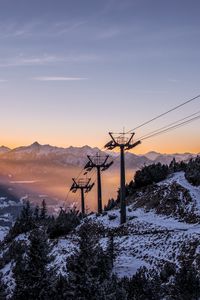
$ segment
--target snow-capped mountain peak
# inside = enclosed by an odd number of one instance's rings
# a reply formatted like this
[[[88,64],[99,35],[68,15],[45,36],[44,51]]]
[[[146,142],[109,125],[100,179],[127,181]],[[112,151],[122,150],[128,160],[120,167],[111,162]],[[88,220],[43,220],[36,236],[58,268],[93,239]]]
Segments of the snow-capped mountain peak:
[[[6,153],[11,150],[10,149],[10,148],[7,147],[2,145],[1,147],[0,145],[0,154]]]

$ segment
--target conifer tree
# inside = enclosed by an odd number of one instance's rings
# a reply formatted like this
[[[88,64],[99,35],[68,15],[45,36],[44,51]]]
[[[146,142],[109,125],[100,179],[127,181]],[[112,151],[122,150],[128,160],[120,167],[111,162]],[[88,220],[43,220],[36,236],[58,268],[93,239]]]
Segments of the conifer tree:
[[[108,255],[110,260],[111,267],[113,268],[114,261],[115,257],[114,242],[114,237],[112,233],[111,233],[109,237],[107,252]]]
[[[68,296],[67,296],[69,288],[68,287],[68,283],[67,278],[61,275],[53,281],[52,282],[50,286],[49,285],[49,290],[47,294],[46,294],[44,299],[47,300],[63,300],[68,299]]]
[[[43,299],[47,299],[48,291],[48,285],[50,285],[51,277],[51,273],[47,267],[51,259],[49,255],[50,249],[47,239],[46,233],[41,229],[36,229],[31,232],[30,237],[30,245],[27,254],[22,256],[20,260],[16,263],[15,274],[16,287],[14,297],[14,299],[18,300],[22,300],[26,299],[28,300]]]
[[[36,207],[35,207],[33,215],[34,215],[35,221],[38,221],[39,219],[39,207],[37,204]]]
[[[80,216],[79,212],[74,209],[71,210],[66,212],[66,211],[61,208],[60,212],[57,218],[51,222],[49,222],[48,231],[50,238],[54,238],[68,234],[68,233],[80,224]]]
[[[96,298],[96,300],[129,300],[128,295],[126,291],[120,281],[114,274],[112,277],[107,280],[104,281],[100,287],[100,288],[97,293]],[[136,300],[135,298],[134,300]]]
[[[69,282],[68,299],[80,299],[85,300],[87,299],[96,300],[99,293],[101,284],[107,279],[109,279],[110,273],[109,258],[97,244],[97,238],[91,235],[90,231],[88,229],[89,224],[85,223],[81,228],[79,232],[80,238],[79,244],[79,248],[76,252],[68,261],[67,267],[69,274]]]
[[[16,263],[13,271],[14,275],[15,283],[16,284],[13,297],[13,300],[25,300],[30,298],[28,298],[29,294],[28,283],[28,278],[29,274],[28,273],[27,256],[22,253],[19,253],[21,254],[17,256]]]
[[[23,207],[19,217],[17,219],[14,225],[11,229],[9,233],[10,237],[14,237],[22,233],[25,233],[35,228],[35,224],[33,216],[33,212],[31,208],[30,203],[28,200]]]
[[[43,198],[42,205],[40,212],[40,218],[41,220],[45,220],[47,217],[47,210],[45,198],[44,200]]]
[[[192,264],[192,262],[182,261],[180,270],[176,273],[175,278],[175,288],[174,290],[176,295],[178,295],[179,299],[187,300],[188,299],[193,299],[198,300],[200,297],[200,281],[197,270]]]
[[[3,281],[3,277],[1,272],[0,275],[0,300],[5,300],[7,295],[6,294],[6,286]]]

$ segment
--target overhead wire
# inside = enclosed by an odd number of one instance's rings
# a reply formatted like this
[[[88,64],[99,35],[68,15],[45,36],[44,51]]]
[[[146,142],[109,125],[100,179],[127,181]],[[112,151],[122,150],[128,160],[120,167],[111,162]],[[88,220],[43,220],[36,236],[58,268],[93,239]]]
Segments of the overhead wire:
[[[187,100],[180,104],[170,109],[165,112],[158,115],[159,116],[154,117],[147,121],[146,121],[143,123],[128,131],[125,133],[129,133],[142,127],[162,117],[186,105],[189,103],[193,102],[194,101],[199,98],[200,98],[200,94],[196,96]]]
[[[185,117],[171,123],[160,128],[146,134],[139,138],[137,139],[142,139],[150,134],[153,134],[163,129],[165,129],[172,125],[174,125],[182,121],[186,120],[191,117],[196,115],[200,114],[200,111],[199,111],[197,112],[196,112]]]
[[[200,119],[200,115],[195,117],[194,117],[186,121],[185,121],[173,126],[169,126],[169,127],[163,130],[161,130],[155,133],[151,134],[148,135],[143,137],[144,138],[138,138],[138,140],[142,141],[161,134],[175,129],[183,126],[199,119]]]
[[[194,120],[194,121],[200,117],[200,116],[194,118],[190,120],[188,120],[180,124],[174,125],[175,124],[197,114],[197,112],[193,114],[191,114],[191,115],[174,122],[169,124],[154,131],[149,133],[142,137],[137,139],[138,140],[143,140],[148,139],[154,136],[159,135],[173,129],[175,129],[179,127],[187,124]],[[196,96],[187,100],[180,104],[155,117],[150,119],[151,120],[146,121],[132,129],[124,133],[126,133],[126,134],[136,130],[160,118],[184,106],[194,101],[199,98],[200,98],[200,94]],[[75,179],[77,180],[80,177],[84,170],[84,167],[83,167]],[[69,190],[66,197],[65,196],[65,201],[67,201],[70,193],[70,188]],[[118,157],[118,156],[112,160],[115,161]],[[104,147],[103,147],[98,151],[102,151]],[[94,173],[91,175],[91,179],[93,177]],[[175,126],[170,126],[173,125]]]

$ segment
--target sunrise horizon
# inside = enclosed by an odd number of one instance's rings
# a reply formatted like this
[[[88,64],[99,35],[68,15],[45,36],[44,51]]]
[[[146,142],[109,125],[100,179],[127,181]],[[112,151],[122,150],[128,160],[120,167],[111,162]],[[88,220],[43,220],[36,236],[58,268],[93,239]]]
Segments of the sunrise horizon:
[[[10,149],[11,150],[13,150],[20,147],[28,147],[36,143],[37,143],[41,146],[46,146],[48,145],[52,147],[55,147],[67,149],[71,147],[78,148],[90,147],[91,148],[98,148],[99,150],[106,151],[106,149],[104,149],[103,145],[82,144],[78,144],[76,145],[72,144],[58,143],[45,143],[39,140],[34,140],[30,142],[24,142],[21,144],[11,144],[0,143],[0,148],[2,147],[6,147]],[[171,149],[162,151],[162,147],[160,151],[158,146],[154,146],[154,148],[144,147],[142,147],[142,150],[137,148],[133,151],[129,151],[132,153],[139,155],[143,155],[150,152],[156,152],[162,154],[184,154],[188,153],[195,154],[199,154],[200,152],[200,148],[197,147],[195,148],[190,147],[191,150],[187,150],[187,148],[182,148],[184,149],[179,148],[180,150],[170,150]],[[141,147],[143,145],[140,145],[140,149]],[[119,151],[114,151],[117,152]]]
[[[162,4],[159,0],[149,1],[132,1],[104,0],[100,2],[87,0],[83,2],[78,0],[76,4],[72,1],[31,1],[19,0],[18,4],[3,0],[0,12],[1,21],[0,28],[1,47],[0,52],[0,85],[1,111],[1,143],[11,147],[31,144],[31,142],[37,140],[44,144],[52,144],[63,147],[87,145],[101,147],[109,140],[108,131],[121,131],[124,127],[129,130],[139,127],[135,132],[136,139],[155,131],[184,121],[186,126],[179,126],[174,130],[144,141],[140,146],[133,150],[137,153],[144,153],[153,150],[164,153],[187,152],[200,153],[200,142],[197,136],[199,121],[199,79],[200,73],[197,62],[200,56],[198,1],[194,1],[192,7],[188,1],[168,1]],[[142,127],[141,124],[187,101],[192,98],[196,99]]]

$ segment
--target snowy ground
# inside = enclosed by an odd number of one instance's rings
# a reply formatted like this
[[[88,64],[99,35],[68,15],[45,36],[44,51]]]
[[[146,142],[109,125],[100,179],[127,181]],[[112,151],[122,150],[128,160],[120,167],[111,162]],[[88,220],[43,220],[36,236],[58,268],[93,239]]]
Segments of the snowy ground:
[[[7,227],[1,227],[0,225],[0,241],[2,241],[8,232],[9,228]]]
[[[185,222],[181,222],[171,217],[159,216],[152,211],[150,212],[146,212],[142,209],[132,210],[131,205],[127,207],[127,216],[129,220],[125,226],[120,226],[120,219],[119,210],[113,210],[104,216],[99,216],[93,215],[89,217],[94,220],[93,221],[103,225],[106,230],[110,229],[114,231],[121,228],[122,232],[114,236],[114,246],[116,257],[114,263],[114,273],[120,277],[127,276],[133,276],[140,267],[144,266],[148,268],[155,266],[163,266],[164,261],[179,264],[178,258],[180,254],[181,249],[184,245],[200,238],[200,224],[189,224]],[[52,251],[56,258],[53,264],[56,268],[58,273],[65,274],[67,273],[66,264],[67,257],[71,255],[77,245],[77,240],[74,240],[72,236],[67,239],[60,239]],[[103,237],[100,242],[101,246],[105,249],[107,248],[108,238]],[[115,216],[114,220],[111,216]]]
[[[99,216],[95,214],[89,216],[93,221],[102,225],[105,229],[105,233],[112,230],[114,238],[114,249],[116,257],[114,263],[114,271],[119,277],[128,276],[132,276],[142,266],[149,268],[156,266],[163,266],[164,262],[170,262],[179,265],[179,257],[183,247],[194,242],[198,244],[200,239],[200,224],[190,224],[171,217],[156,214],[153,210],[148,212],[140,208],[134,209],[131,203],[127,208],[127,223],[120,227],[120,213],[118,208],[107,212],[107,214]],[[57,274],[67,275],[67,258],[72,255],[77,246],[77,236],[72,234],[65,238],[61,238],[53,242],[52,254],[54,258],[50,265],[54,267]],[[193,200],[197,205],[197,209],[200,213],[200,187],[194,187],[188,183],[184,176],[184,172],[179,172],[158,184],[163,185],[167,185],[175,181],[188,190]],[[102,236],[100,243],[105,250],[108,242],[108,237]],[[26,236],[21,235],[17,239],[26,239]],[[200,243],[197,252],[200,252]],[[0,237],[4,234],[0,232]],[[8,268],[9,266],[4,267]]]
[[[184,172],[178,172],[174,174],[169,178],[159,183],[159,185],[163,185],[163,184],[167,185],[175,181],[176,182],[189,191],[190,195],[191,196],[193,200],[196,204],[199,213],[200,215],[200,186],[196,187],[190,184],[185,177],[185,176]]]
[[[62,274],[64,277],[67,273],[67,269],[66,262],[68,257],[72,255],[74,251],[77,247],[77,239],[76,239],[73,237],[70,236],[66,239],[59,239],[55,245],[54,246],[51,253],[54,258],[53,262],[51,263],[49,267],[54,267],[55,270],[57,274]]]
[[[200,224],[191,224],[184,222],[182,222],[172,217],[168,217],[157,214],[153,211],[146,212],[140,208],[134,210],[131,204],[127,208],[127,217],[128,221],[124,228],[124,233],[114,238],[116,253],[117,254],[114,265],[114,271],[119,277],[133,275],[139,267],[143,266],[150,267],[154,265],[163,265],[163,262],[170,262],[179,264],[178,259],[182,247],[187,244],[200,239]],[[178,172],[166,180],[162,181],[159,185],[167,185],[175,181],[188,190],[193,200],[196,204],[198,213],[200,213],[200,187],[194,187],[186,180],[183,172]],[[113,230],[119,228],[120,220],[120,215],[119,210],[111,210],[107,215],[96,217],[94,214],[91,218],[105,227]]]

